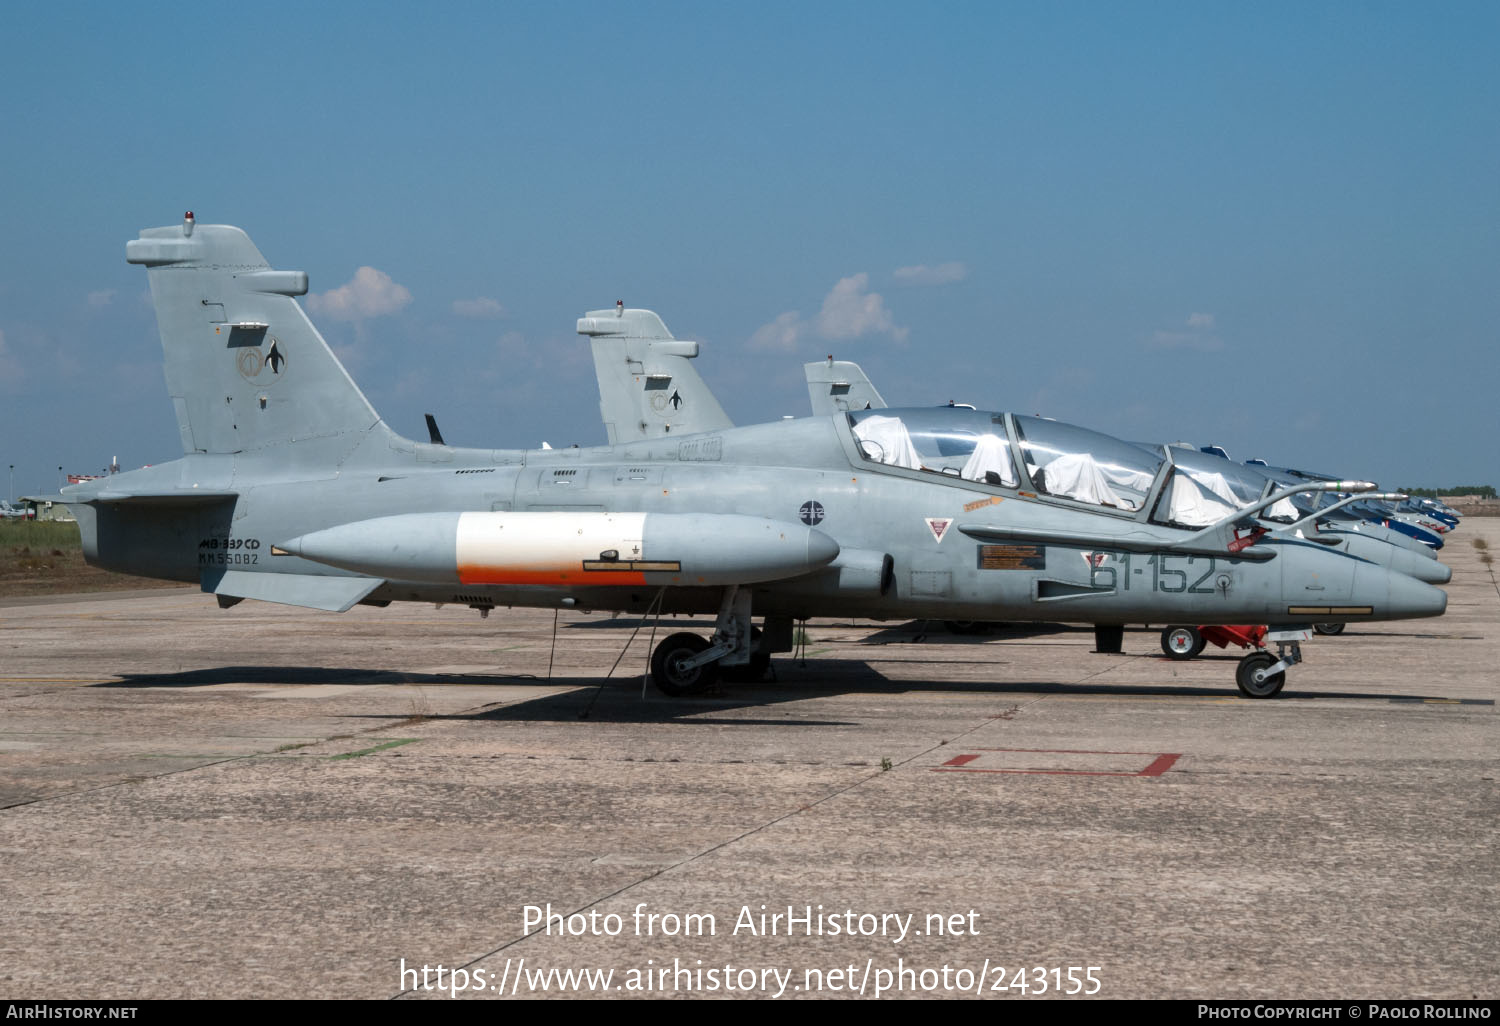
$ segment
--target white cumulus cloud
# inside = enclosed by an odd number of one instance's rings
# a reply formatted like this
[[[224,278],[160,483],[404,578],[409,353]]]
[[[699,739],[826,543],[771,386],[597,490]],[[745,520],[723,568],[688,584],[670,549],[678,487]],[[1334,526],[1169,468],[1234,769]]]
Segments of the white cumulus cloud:
[[[790,351],[795,349],[799,340],[806,332],[807,325],[802,321],[799,312],[790,311],[780,315],[772,321],[758,329],[749,340],[748,347],[753,350],[770,351]]]
[[[963,280],[967,277],[967,269],[964,263],[953,261],[934,266],[918,265],[900,268],[892,272],[897,284],[908,286],[934,286],[954,283]]]
[[[453,313],[462,317],[476,319],[491,319],[503,317],[506,311],[502,304],[492,298],[484,297],[456,300],[452,304]]]
[[[1169,349],[1214,352],[1222,351],[1225,347],[1223,339],[1214,333],[1215,319],[1212,314],[1200,313],[1191,313],[1186,320],[1186,330],[1160,330],[1153,332],[1146,343],[1147,348],[1156,350]]]
[[[817,329],[820,336],[827,339],[851,339],[870,334],[888,334],[899,341],[905,341],[908,330],[896,325],[880,294],[866,291],[868,286],[868,274],[862,272],[840,280],[825,298],[822,308],[816,320]]]
[[[90,292],[87,296],[87,304],[90,308],[97,309],[105,307],[111,304],[117,291],[113,289],[106,289]]]
[[[873,334],[886,334],[903,343],[909,335],[908,329],[897,325],[880,294],[868,291],[869,275],[862,272],[842,279],[826,294],[820,312],[810,320],[805,320],[798,311],[785,312],[761,327],[751,337],[747,345],[754,350],[792,351],[805,337],[814,336],[826,340],[849,340]]]
[[[411,302],[411,292],[384,272],[369,266],[362,266],[356,272],[352,280],[344,285],[324,293],[310,295],[307,300],[309,308],[316,313],[338,320],[356,321],[390,314],[399,310]]]

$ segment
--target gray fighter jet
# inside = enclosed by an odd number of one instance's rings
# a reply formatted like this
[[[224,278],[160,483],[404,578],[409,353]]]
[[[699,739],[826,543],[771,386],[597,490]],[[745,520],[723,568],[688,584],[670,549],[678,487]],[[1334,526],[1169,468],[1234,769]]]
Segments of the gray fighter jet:
[[[294,299],[308,290],[306,273],[274,270],[240,228],[196,225],[190,214],[181,225],[147,230],[127,245],[126,260],[147,268],[183,450],[181,459],[66,488],[89,563],[122,572],[196,582],[226,607],[251,598],[329,610],[402,601],[466,604],[486,613],[497,605],[597,608],[644,614],[717,613],[713,635],[674,632],[656,647],[651,660],[655,684],[670,695],[699,691],[719,676],[755,675],[774,652],[791,649],[794,620],[826,615],[895,618],[1269,624],[1282,658],[1260,650],[1241,662],[1235,679],[1245,695],[1276,695],[1314,620],[1369,621],[1441,615],[1446,594],[1411,577],[1259,526],[1254,514],[1297,491],[1368,491],[1364,482],[1301,482],[1197,529],[1165,522],[1153,512],[1174,468],[1171,449],[1152,453],[1081,428],[1028,417],[959,408],[862,411],[681,435],[676,431],[597,448],[534,451],[469,449],[406,440],[381,421]]]

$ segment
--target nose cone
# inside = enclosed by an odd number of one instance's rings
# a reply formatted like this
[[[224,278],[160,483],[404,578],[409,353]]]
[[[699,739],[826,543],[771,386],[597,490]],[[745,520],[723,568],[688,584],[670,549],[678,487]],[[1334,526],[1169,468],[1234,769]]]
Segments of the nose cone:
[[[840,545],[832,537],[817,529],[808,529],[808,539],[807,560],[809,567],[815,568],[825,566],[837,558],[841,550]]]
[[[1445,584],[1450,582],[1452,577],[1452,569],[1446,565],[1436,561],[1432,561],[1423,568],[1423,572],[1416,575],[1417,579],[1429,584]]]
[[[1385,620],[1441,616],[1446,610],[1447,596],[1446,592],[1405,574],[1370,564],[1362,564],[1356,572],[1354,586],[1354,600],[1356,604],[1367,604],[1372,607],[1373,618]]]
[[[1388,566],[1394,570],[1428,584],[1444,584],[1451,580],[1452,572],[1448,566],[1427,555],[1393,547],[1386,553],[1389,557]]]
[[[278,547],[306,559],[354,572],[395,579],[452,583],[457,581],[455,538],[460,515],[455,512],[397,515],[354,522],[310,533],[281,543]]]

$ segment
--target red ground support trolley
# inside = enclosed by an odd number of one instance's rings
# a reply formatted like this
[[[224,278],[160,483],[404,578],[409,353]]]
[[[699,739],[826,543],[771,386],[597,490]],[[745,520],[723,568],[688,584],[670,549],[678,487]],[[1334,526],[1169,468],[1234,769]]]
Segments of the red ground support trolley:
[[[1200,654],[1207,643],[1211,642],[1222,649],[1232,644],[1242,648],[1262,648],[1267,630],[1265,625],[1210,625],[1206,626],[1167,626],[1161,633],[1161,648],[1169,658],[1180,660],[1191,659]]]

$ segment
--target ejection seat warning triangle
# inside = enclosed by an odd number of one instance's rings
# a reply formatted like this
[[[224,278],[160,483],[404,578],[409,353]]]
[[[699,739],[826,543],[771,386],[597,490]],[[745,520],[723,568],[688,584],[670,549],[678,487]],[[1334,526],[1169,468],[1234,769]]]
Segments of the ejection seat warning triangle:
[[[936,542],[941,543],[949,526],[952,522],[952,518],[924,518],[926,523]]]

